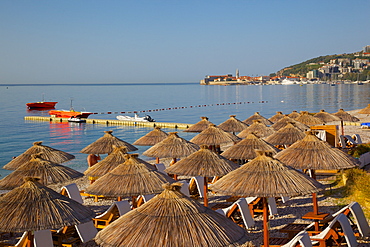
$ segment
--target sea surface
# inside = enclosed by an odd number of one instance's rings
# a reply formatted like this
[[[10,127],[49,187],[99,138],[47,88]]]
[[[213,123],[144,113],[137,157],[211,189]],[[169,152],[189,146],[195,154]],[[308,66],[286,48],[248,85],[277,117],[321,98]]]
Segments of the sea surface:
[[[128,126],[110,126],[98,124],[59,123],[39,121],[25,121],[24,116],[48,116],[48,111],[28,110],[25,104],[29,102],[46,101],[57,101],[56,109],[70,109],[72,101],[73,108],[78,111],[84,110],[96,113],[88,118],[113,119],[122,112],[133,117],[133,111],[138,111],[140,116],[148,114],[158,122],[193,123],[200,121],[200,117],[205,116],[212,122],[217,125],[227,120],[231,114],[240,120],[244,120],[256,112],[267,118],[271,117],[278,111],[288,114],[294,110],[301,111],[318,112],[322,109],[331,113],[337,112],[341,108],[347,111],[364,108],[370,103],[370,84],[359,85],[355,84],[338,84],[334,86],[327,84],[315,85],[311,84],[303,85],[261,85],[209,86],[196,83],[142,83],[140,84],[93,84],[23,85],[0,85],[0,111],[1,115],[0,130],[0,168],[8,163],[14,156],[18,156],[32,146],[34,141],[43,141],[43,144],[75,155],[76,159],[62,164],[80,171],[87,170],[86,155],[79,151],[104,135],[104,131],[113,129],[113,135],[127,142],[131,143],[152,130],[148,128]],[[164,129],[167,132],[178,132],[179,136],[189,140],[197,134],[183,132],[182,129]],[[138,146],[137,152],[141,155],[148,147]],[[12,171],[0,169],[0,175],[4,177]],[[149,157],[140,156],[144,159]]]

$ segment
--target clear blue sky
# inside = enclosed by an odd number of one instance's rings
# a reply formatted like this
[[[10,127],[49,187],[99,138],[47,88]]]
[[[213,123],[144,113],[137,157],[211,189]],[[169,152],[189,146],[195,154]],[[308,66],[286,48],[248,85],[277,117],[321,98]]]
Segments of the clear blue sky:
[[[364,0],[288,0],[196,0],[166,0],[125,1],[65,0],[61,1],[53,0],[0,0],[0,83],[63,83],[146,82],[197,82],[206,75],[233,73],[239,68],[240,75],[268,75],[285,67],[322,55],[358,52],[366,45],[370,45],[370,0]]]

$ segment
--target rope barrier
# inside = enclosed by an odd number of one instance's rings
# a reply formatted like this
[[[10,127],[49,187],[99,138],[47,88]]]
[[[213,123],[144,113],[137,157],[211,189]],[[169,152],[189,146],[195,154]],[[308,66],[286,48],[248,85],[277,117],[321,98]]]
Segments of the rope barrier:
[[[234,102],[232,103],[222,103],[203,105],[198,105],[183,107],[174,107],[162,108],[150,110],[131,111],[127,111],[115,112],[111,111],[98,113],[91,113],[94,114],[113,114],[140,113],[154,112],[158,111],[175,110],[193,108],[205,107],[216,106],[233,105],[248,104],[252,104],[256,102]],[[258,103],[268,103],[268,101],[258,101]]]

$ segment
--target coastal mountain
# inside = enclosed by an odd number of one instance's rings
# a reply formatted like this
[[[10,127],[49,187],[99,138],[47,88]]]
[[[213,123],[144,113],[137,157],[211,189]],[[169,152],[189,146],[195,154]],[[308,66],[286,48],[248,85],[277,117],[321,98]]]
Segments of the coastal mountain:
[[[282,69],[275,74],[278,76],[305,77],[309,71],[317,70],[321,68],[326,65],[338,65],[344,68],[349,68],[349,71],[343,75],[342,79],[355,80],[359,75],[359,79],[366,80],[366,78],[370,76],[370,68],[364,68],[359,71],[353,65],[353,61],[360,60],[370,60],[370,53],[363,51],[359,52],[352,53],[346,54],[340,54],[321,56],[314,58],[308,60],[292,66],[286,67]]]

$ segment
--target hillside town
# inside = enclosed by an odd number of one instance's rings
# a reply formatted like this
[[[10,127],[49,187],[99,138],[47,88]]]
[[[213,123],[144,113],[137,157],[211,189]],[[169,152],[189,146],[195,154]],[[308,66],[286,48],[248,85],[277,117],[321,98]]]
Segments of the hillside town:
[[[295,84],[322,84],[329,83],[333,84],[348,83],[370,83],[369,76],[363,81],[359,80],[358,76],[366,70],[370,70],[370,45],[363,47],[363,50],[354,54],[355,59],[347,58],[340,58],[332,59],[328,62],[320,61],[316,63],[309,63],[305,66],[309,66],[314,69],[308,71],[305,75],[297,74],[291,74],[287,75],[283,72],[292,68],[288,67],[281,70],[272,76],[267,76],[263,75],[259,76],[240,76],[238,68],[234,77],[232,74],[218,75],[208,75],[200,81],[200,84],[205,85],[242,85],[265,84],[280,84],[284,85]],[[357,75],[357,79],[353,80],[345,79],[345,75],[351,73]]]

